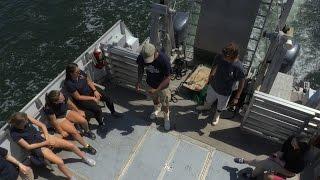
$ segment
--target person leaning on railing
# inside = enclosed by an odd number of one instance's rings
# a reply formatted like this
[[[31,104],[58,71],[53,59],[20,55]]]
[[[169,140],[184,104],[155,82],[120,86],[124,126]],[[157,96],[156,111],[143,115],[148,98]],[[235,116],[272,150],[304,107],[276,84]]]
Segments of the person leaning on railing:
[[[241,164],[246,164],[256,167],[251,173],[244,173],[243,175],[248,178],[254,179],[260,176],[265,175],[264,179],[275,179],[279,180],[287,178],[293,177],[297,174],[303,171],[307,163],[305,157],[306,154],[310,149],[309,139],[303,136],[290,136],[283,144],[281,150],[273,154],[267,158],[263,160],[249,160],[241,158],[235,158],[234,161]]]
[[[33,180],[34,178],[33,172],[31,168],[23,164],[9,154],[7,149],[0,147],[0,179],[3,180],[15,180],[19,179],[26,180]]]

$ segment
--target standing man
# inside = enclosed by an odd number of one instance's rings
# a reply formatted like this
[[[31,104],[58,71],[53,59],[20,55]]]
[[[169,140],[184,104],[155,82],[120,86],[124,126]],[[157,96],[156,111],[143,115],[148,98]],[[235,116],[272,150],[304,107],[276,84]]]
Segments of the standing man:
[[[154,45],[150,43],[146,43],[142,48],[141,52],[137,59],[138,69],[138,81],[136,85],[136,90],[139,91],[141,87],[141,83],[145,68],[146,70],[147,77],[146,81],[149,86],[147,90],[150,96],[152,97],[154,105],[154,110],[150,116],[150,119],[155,119],[163,109],[164,115],[164,126],[165,130],[170,130],[169,106],[169,102],[171,94],[169,87],[171,71],[171,66],[169,57],[165,54],[157,51]]]
[[[229,43],[222,51],[222,56],[220,55],[215,58],[213,64],[209,77],[209,86],[207,92],[206,100],[204,106],[199,106],[195,109],[202,111],[203,110],[207,110],[211,109],[211,105],[218,99],[217,105],[217,109],[214,115],[212,123],[214,125],[218,125],[220,115],[222,111],[226,108],[231,95],[234,84],[239,81],[238,89],[234,99],[232,103],[233,105],[237,104],[243,89],[245,81],[245,75],[243,66],[239,59],[239,54],[238,56],[239,51],[238,46],[234,43]]]

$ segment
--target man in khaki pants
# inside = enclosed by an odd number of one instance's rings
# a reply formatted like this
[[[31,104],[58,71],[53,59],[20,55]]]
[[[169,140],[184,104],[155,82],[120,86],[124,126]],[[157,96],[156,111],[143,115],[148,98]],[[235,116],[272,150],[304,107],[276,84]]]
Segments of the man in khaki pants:
[[[142,48],[141,52],[136,61],[138,65],[138,81],[136,85],[137,92],[141,87],[141,83],[145,68],[146,70],[147,77],[146,81],[148,85],[148,92],[153,100],[154,106],[154,111],[150,114],[150,119],[155,119],[163,109],[164,115],[164,126],[165,130],[170,130],[169,104],[170,96],[171,94],[169,88],[170,79],[171,71],[170,58],[166,54],[157,51],[154,45],[150,43],[146,43]]]

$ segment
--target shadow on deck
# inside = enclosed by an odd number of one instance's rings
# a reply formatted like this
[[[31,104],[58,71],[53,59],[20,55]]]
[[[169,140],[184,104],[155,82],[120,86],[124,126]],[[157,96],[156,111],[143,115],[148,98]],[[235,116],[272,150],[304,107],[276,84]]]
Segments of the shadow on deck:
[[[91,168],[84,164],[79,162],[78,158],[72,153],[64,151],[59,154],[64,160],[70,169],[79,175],[78,179],[98,179],[102,177],[109,179],[129,179],[133,176],[139,179],[141,174],[145,173],[146,177],[153,179],[175,179],[176,173],[170,174],[170,168],[176,157],[177,162],[187,161],[193,165],[186,170],[190,175],[185,178],[190,179],[194,179],[193,175],[199,173],[201,169],[205,169],[204,163],[210,164],[206,172],[202,170],[201,173],[206,174],[207,179],[229,179],[233,180],[240,179],[239,173],[249,170],[247,166],[243,165],[238,165],[233,162],[233,157],[238,156],[249,158],[259,158],[272,153],[280,149],[280,145],[266,140],[256,136],[242,132],[239,127],[240,123],[238,117],[234,119],[222,119],[217,126],[213,127],[209,123],[213,113],[197,113],[195,110],[195,102],[178,97],[178,103],[171,103],[171,126],[173,130],[169,133],[163,133],[163,118],[161,117],[154,121],[149,121],[148,117],[153,109],[152,100],[147,100],[145,96],[137,93],[135,91],[120,87],[114,87],[110,90],[115,102],[117,111],[123,113],[123,118],[115,119],[109,115],[108,110],[104,109],[106,113],[105,119],[107,126],[106,131],[97,133],[99,135],[95,141],[88,140],[98,151],[97,155],[92,156],[97,162],[97,166]],[[47,170],[38,170],[39,175],[39,179],[62,179],[61,174],[54,175],[59,171],[52,173]],[[175,169],[184,173],[178,173],[186,176],[183,163],[177,163]],[[184,142],[193,142],[204,147],[199,149]],[[91,120],[91,128],[95,130],[97,127],[95,120]],[[171,162],[171,166],[162,169],[163,164],[168,164],[166,163]],[[190,139],[185,140],[181,140],[179,133]],[[222,117],[230,117],[227,111]],[[197,173],[192,172],[193,168],[198,168]],[[135,171],[143,171],[139,176]],[[171,160],[167,158],[174,152]],[[149,167],[152,171],[143,168]],[[160,157],[155,156],[156,151]],[[183,149],[187,149],[186,153]],[[183,154],[182,159],[180,154]],[[212,156],[211,161],[209,156]]]
[[[234,156],[241,156],[249,158],[256,158],[256,156],[264,155],[268,155],[280,149],[281,145],[251,134],[241,131],[240,127],[240,117],[238,116],[233,119],[223,119],[233,115],[229,112],[223,112],[221,120],[217,126],[211,126],[210,123],[213,112],[200,113],[195,110],[196,105],[195,102],[178,97],[178,103],[172,103],[170,108],[171,126],[173,130],[215,147],[217,149]],[[115,99],[115,103],[129,110],[125,114],[143,119],[148,119],[149,114],[153,111],[153,106],[151,100],[147,100],[145,96],[121,87],[116,87],[111,90],[112,95]],[[153,122],[149,121],[138,125],[149,125],[153,123],[157,124],[160,131],[163,131],[163,118],[160,117]],[[124,122],[128,127],[121,127],[129,133],[132,129],[132,122]],[[118,126],[113,128],[119,128]]]

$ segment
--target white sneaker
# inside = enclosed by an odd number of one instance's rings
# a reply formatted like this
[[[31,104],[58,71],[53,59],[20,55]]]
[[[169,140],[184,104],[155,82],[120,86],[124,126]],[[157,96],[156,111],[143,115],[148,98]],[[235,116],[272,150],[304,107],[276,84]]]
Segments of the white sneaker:
[[[157,105],[154,106],[154,111],[151,113],[150,118],[152,120],[156,119],[157,117],[161,111],[161,104]]]
[[[196,110],[201,111],[210,110],[211,109],[211,105],[209,105],[205,103],[205,104],[201,106],[197,106],[196,109]]]
[[[214,126],[218,124],[220,116],[221,113],[217,112],[215,112],[212,123],[213,126],[214,124]]]
[[[86,158],[81,159],[84,161],[82,162],[84,162],[90,166],[95,166],[96,165],[96,161],[92,159],[86,157]]]
[[[164,119],[164,128],[167,132],[168,131],[170,130],[170,120],[169,113],[166,114],[165,112]]]
[[[76,180],[78,179],[74,176],[73,176],[69,179],[72,180]]]

